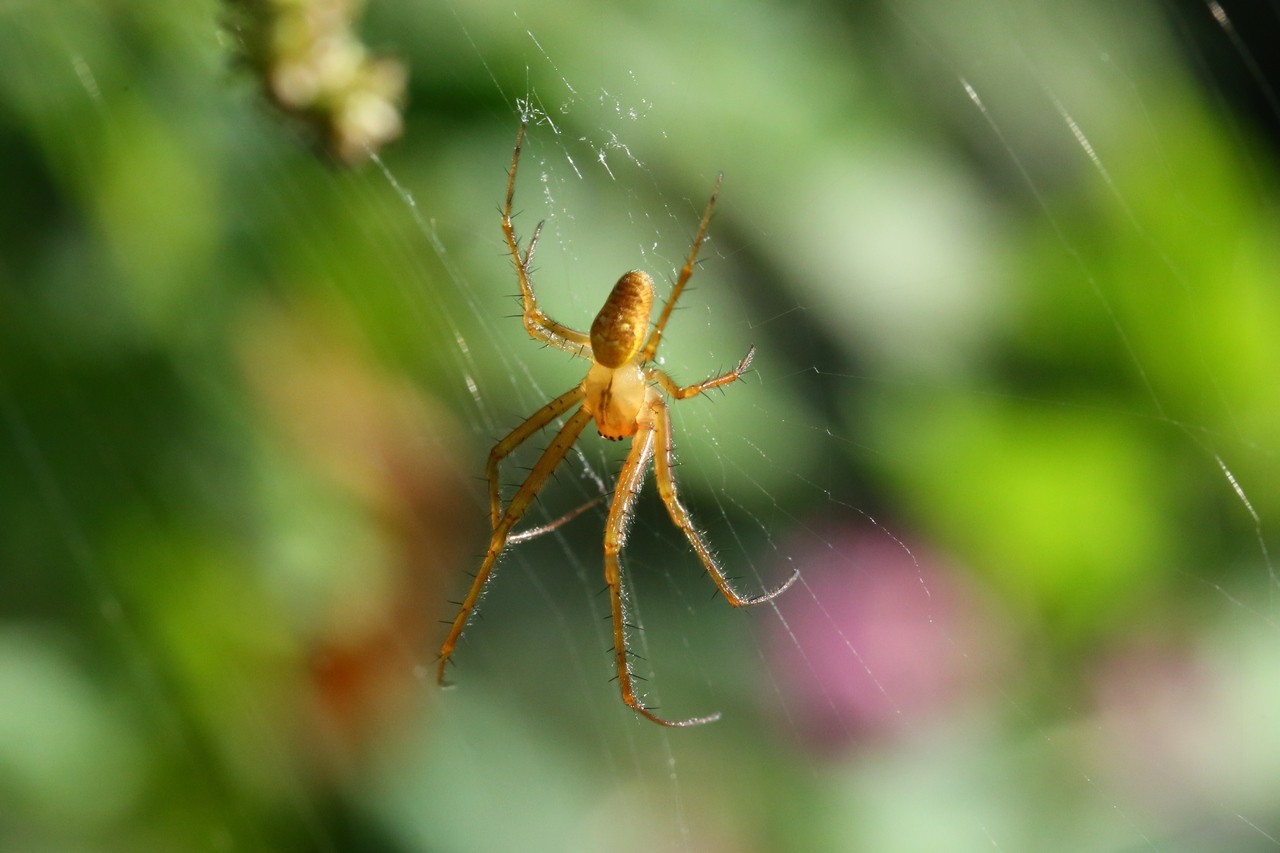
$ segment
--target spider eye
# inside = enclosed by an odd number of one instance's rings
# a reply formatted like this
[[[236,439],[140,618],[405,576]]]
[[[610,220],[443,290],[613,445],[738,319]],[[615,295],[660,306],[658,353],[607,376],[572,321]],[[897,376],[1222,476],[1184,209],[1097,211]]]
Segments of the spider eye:
[[[646,272],[632,270],[626,273],[617,281],[605,303],[593,322],[590,335],[593,356],[596,362],[608,368],[617,368],[634,356],[643,344],[647,333],[654,296],[654,282]]]

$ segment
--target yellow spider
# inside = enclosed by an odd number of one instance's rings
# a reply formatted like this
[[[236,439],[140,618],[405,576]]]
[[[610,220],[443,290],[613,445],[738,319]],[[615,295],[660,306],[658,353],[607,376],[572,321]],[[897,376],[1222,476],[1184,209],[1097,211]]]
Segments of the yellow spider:
[[[605,574],[610,597],[616,668],[623,702],[647,719],[665,726],[690,726],[715,721],[720,713],[674,721],[661,718],[637,699],[633,684],[618,561],[649,460],[653,459],[659,493],[673,521],[683,532],[723,596],[735,607],[760,604],[782,593],[798,578],[798,572],[768,594],[747,598],[736,593],[679,498],[672,468],[674,449],[670,416],[663,392],[681,400],[738,380],[753,359],[754,346],[732,371],[683,388],[652,363],[673,308],[692,272],[711,217],[722,177],[718,177],[686,261],[652,332],[647,332],[655,293],[653,279],[643,271],[628,271],[618,280],[587,335],[552,320],[538,307],[528,273],[543,222],[537,225],[522,258],[511,220],[516,173],[527,122],[521,123],[513,153],[501,225],[520,283],[525,328],[535,340],[593,362],[584,380],[539,409],[492,448],[486,466],[490,494],[492,534],[488,550],[440,650],[437,679],[443,685],[446,667],[495,564],[512,536],[511,532],[586,425],[594,418],[599,435],[610,440],[632,439],[631,448],[619,474],[605,528],[604,543]],[[499,463],[528,439],[576,407],[502,511],[498,475]]]

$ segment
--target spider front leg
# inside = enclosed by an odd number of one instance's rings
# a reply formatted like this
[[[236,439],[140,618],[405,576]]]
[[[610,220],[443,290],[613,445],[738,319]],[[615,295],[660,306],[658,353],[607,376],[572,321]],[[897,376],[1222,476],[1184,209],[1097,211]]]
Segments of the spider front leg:
[[[654,448],[654,430],[652,424],[643,421],[633,440],[630,451],[619,475],[605,530],[604,552],[605,560],[605,574],[610,596],[614,649],[618,680],[623,701],[626,705],[653,722],[669,727],[687,727],[715,721],[721,717],[719,713],[675,721],[659,717],[641,703],[635,694],[630,666],[630,651],[627,637],[621,585],[619,555],[624,545],[636,498],[640,491],[645,471]]]
[[[781,594],[799,578],[799,570],[795,571],[790,578],[774,589],[755,597],[743,597],[733,589],[711,550],[694,524],[691,517],[679,498],[677,484],[673,472],[674,444],[669,409],[661,399],[655,399],[651,404],[652,417],[657,435],[658,449],[655,459],[655,475],[660,495],[673,521],[683,532],[721,593],[733,607],[750,606],[766,602]],[[718,380],[733,381],[722,376],[701,384],[715,383],[724,384]],[[750,361],[750,352],[742,364]],[[736,372],[725,377],[737,378]]]
[[[583,398],[584,394],[583,387],[579,384],[546,404],[513,430],[492,448],[486,466],[486,475],[489,485],[491,508],[491,530],[497,530],[501,515],[499,467],[501,461],[534,434],[541,430],[555,418],[562,414]]]
[[[501,515],[499,468],[501,461],[535,433],[541,430],[552,420],[581,400],[584,394],[583,387],[578,385],[543,406],[500,441],[492,448],[486,466],[486,476],[489,484],[491,507],[491,530],[497,528]],[[512,545],[542,536],[557,529],[604,500],[603,493],[548,523],[507,535],[507,544]]]
[[[437,681],[443,685],[446,667],[478,599],[491,575],[492,569],[506,545],[509,533],[531,504],[538,492],[573,445],[592,416],[584,409],[579,409],[565,423],[535,464],[529,475],[519,488],[492,533],[489,547],[467,595],[463,601],[439,653]]]

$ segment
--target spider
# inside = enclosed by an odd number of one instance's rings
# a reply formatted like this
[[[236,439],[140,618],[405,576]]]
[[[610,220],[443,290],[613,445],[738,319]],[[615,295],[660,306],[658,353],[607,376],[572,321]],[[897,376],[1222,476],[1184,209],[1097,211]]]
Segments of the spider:
[[[537,341],[592,362],[584,380],[541,407],[493,447],[487,461],[492,533],[488,549],[439,653],[437,681],[444,685],[446,666],[507,542],[528,536],[510,533],[590,420],[605,440],[631,439],[630,449],[618,477],[604,530],[604,570],[610,600],[615,660],[622,701],[642,716],[663,726],[686,727],[718,720],[720,713],[680,720],[665,720],[638,699],[633,683],[619,559],[648,464],[652,458],[659,492],[674,524],[681,529],[721,593],[734,608],[767,602],[786,590],[798,578],[798,572],[775,589],[753,598],[737,594],[680,499],[674,474],[672,426],[666,398],[687,399],[738,380],[753,360],[754,345],[732,371],[683,387],[652,364],[674,306],[690,278],[705,237],[723,175],[718,176],[685,263],[652,331],[648,330],[655,290],[652,278],[645,271],[628,271],[617,281],[587,335],[549,318],[538,306],[528,272],[543,223],[537,225],[522,256],[511,220],[516,174],[528,120],[520,124],[509,172],[500,225],[519,280],[525,330]],[[498,474],[500,462],[555,419],[572,411],[504,510],[501,504]],[[544,532],[577,513],[539,530]]]

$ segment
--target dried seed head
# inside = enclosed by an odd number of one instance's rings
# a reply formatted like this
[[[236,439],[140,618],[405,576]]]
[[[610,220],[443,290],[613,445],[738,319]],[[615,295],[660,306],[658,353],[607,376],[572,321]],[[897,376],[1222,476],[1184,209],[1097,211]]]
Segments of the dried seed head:
[[[626,273],[619,279],[591,326],[590,337],[593,355],[596,362],[607,368],[617,368],[632,358],[645,342],[655,291],[653,280],[646,272],[632,270]]]

